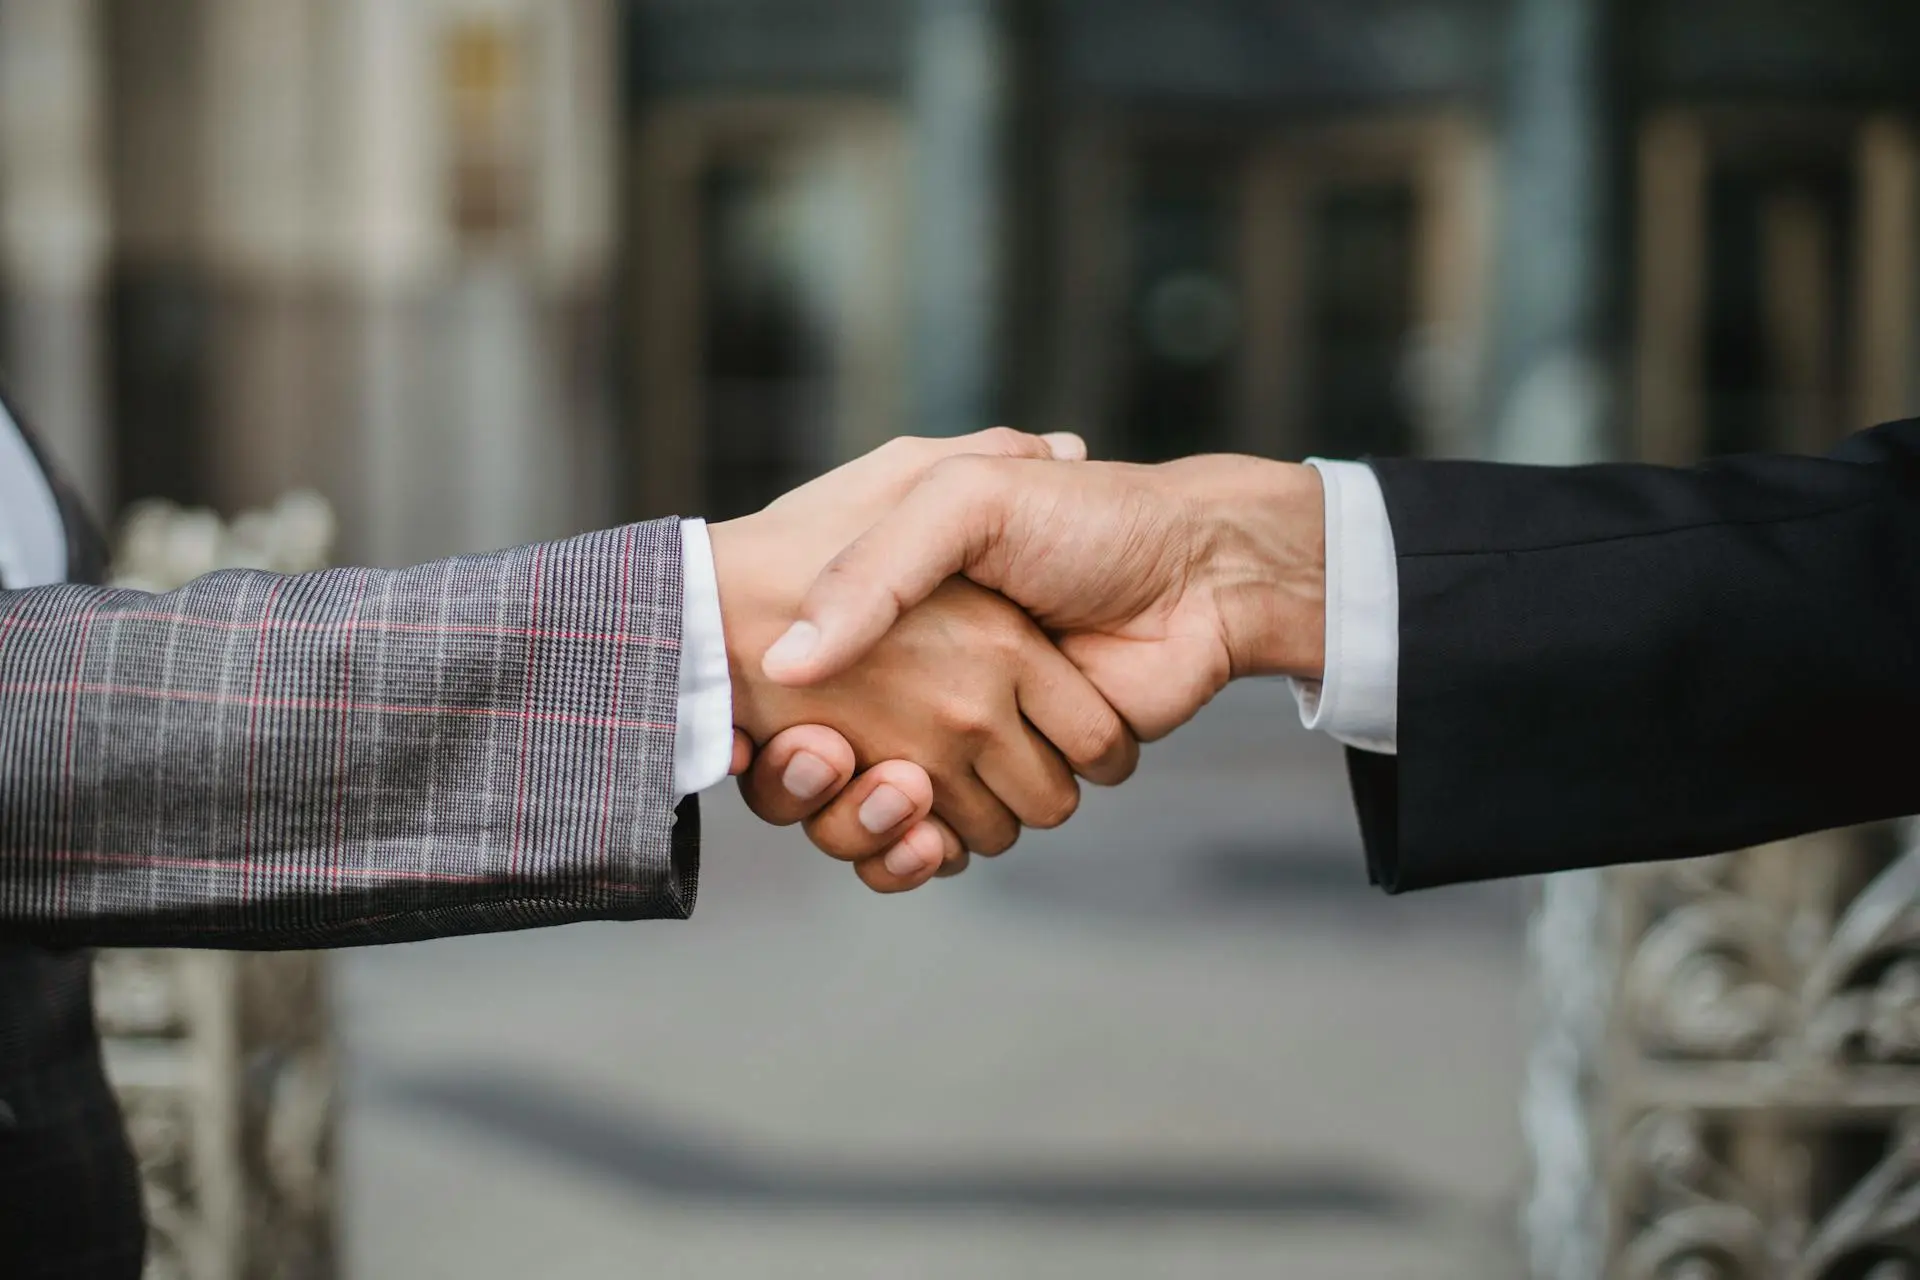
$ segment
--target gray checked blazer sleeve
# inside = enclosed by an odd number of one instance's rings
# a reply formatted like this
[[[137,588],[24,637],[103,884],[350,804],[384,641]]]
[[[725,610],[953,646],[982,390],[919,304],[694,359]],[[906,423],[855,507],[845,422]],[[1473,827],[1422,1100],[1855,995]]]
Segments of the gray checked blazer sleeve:
[[[673,769],[682,591],[679,524],[670,520],[399,571],[351,569],[294,577],[221,571],[164,596],[71,585],[0,593],[0,937],[54,946],[155,945],[276,949],[379,943],[602,919],[682,918],[692,909],[697,881],[697,809],[690,799],[675,816]]]

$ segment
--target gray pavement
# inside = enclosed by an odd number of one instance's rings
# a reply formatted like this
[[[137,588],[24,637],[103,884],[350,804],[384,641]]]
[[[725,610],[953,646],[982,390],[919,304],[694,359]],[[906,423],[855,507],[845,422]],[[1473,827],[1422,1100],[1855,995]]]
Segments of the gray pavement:
[[[729,794],[709,803],[701,905],[692,923],[589,927],[356,953],[342,960],[342,1001],[350,1064],[345,1169],[352,1274],[357,1280],[537,1277],[1297,1277],[1301,1280],[1505,1280],[1518,1274],[1511,1222],[1524,1171],[1515,1108],[1520,1072],[1520,895],[1511,888],[1478,888],[1390,901],[1366,888],[1336,749],[1301,732],[1283,687],[1236,688],[1186,734],[1151,749],[1135,784],[1090,797],[1075,824],[908,899],[877,900],[792,833],[760,828]]]

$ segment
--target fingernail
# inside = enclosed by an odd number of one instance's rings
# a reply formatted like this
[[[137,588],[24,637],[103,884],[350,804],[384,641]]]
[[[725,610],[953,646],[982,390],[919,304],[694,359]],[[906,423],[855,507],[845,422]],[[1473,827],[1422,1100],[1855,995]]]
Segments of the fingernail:
[[[918,834],[918,829],[893,847],[884,857],[883,864],[890,873],[903,879],[910,878],[923,873],[940,860],[941,852],[937,847],[921,848],[922,841],[915,841],[912,837]]]
[[[825,792],[838,776],[832,766],[812,753],[802,752],[795,755],[783,773],[782,784],[789,794],[800,801],[810,801]]]
[[[812,655],[819,641],[819,631],[811,622],[801,621],[793,624],[767,652],[763,660],[763,668],[770,676],[780,670],[790,670],[801,665]]]
[[[1078,434],[1067,432],[1045,433],[1042,437],[1056,460],[1083,460],[1089,455],[1085,441]]]
[[[861,826],[873,835],[883,834],[897,827],[914,812],[914,804],[900,791],[891,785],[880,785],[863,804],[858,815]]]

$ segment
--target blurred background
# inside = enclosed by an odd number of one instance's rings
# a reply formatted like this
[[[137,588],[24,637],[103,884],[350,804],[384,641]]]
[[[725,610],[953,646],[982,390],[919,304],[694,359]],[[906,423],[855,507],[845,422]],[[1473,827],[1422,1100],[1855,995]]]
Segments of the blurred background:
[[[1085,433],[1098,456],[1477,454],[1546,461],[1809,448],[1911,408],[1920,209],[1920,8],[1887,0],[351,0],[0,0],[0,371],[103,513],[152,497],[233,513],[311,487],[337,512],[339,559],[394,565],[665,514],[735,516],[892,435],[959,433],[997,422]],[[345,1141],[337,1175],[345,1273],[361,1277],[1182,1276],[1493,1280],[1522,1274],[1523,894],[1501,887],[1390,902],[1367,891],[1337,750],[1302,733],[1284,687],[1246,686],[1148,757],[1135,786],[1090,798],[1078,823],[911,901],[876,902],[793,834],[758,829],[730,793],[711,796],[702,906],[693,925],[587,928],[350,954],[335,964]]]

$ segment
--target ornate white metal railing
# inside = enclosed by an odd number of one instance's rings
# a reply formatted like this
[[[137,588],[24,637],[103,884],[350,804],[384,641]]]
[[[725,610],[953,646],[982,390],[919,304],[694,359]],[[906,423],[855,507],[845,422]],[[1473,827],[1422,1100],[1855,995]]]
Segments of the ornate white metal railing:
[[[142,1169],[151,1234],[147,1280],[331,1280],[338,1272],[333,1161],[337,1074],[325,957],[310,953],[253,954],[152,950],[102,951],[96,981],[99,1018],[110,1074],[120,1095]],[[247,567],[296,573],[326,567],[334,538],[334,519],[324,499],[303,492],[226,524],[212,513],[153,502],[132,510],[123,526],[113,569],[116,584],[166,591],[220,567]]]
[[[1920,823],[1908,823],[1897,840],[1884,830],[1831,833],[1701,862],[1622,870],[1554,885],[1545,895],[1534,929],[1542,1017],[1531,1066],[1527,1116],[1537,1175],[1527,1221],[1536,1276],[1565,1280],[1920,1280]]]

